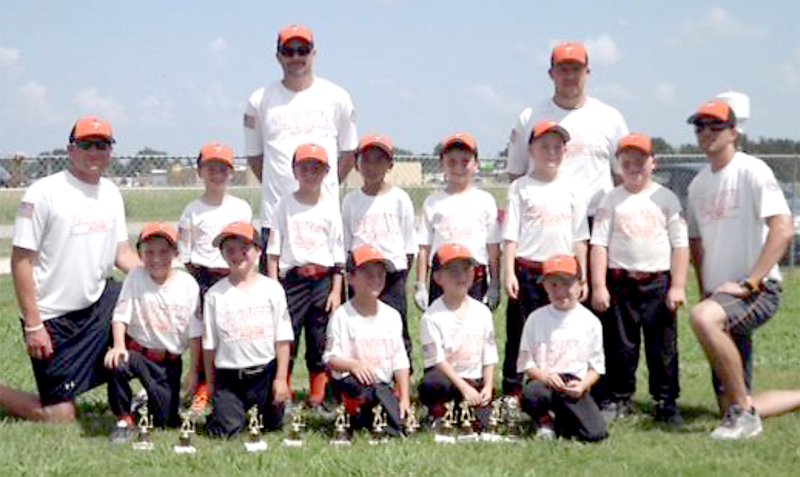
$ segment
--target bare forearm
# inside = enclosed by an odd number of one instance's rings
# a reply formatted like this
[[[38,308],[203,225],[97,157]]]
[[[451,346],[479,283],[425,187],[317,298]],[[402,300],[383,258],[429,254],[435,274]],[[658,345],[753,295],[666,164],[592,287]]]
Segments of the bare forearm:
[[[25,327],[34,327],[41,324],[41,319],[36,302],[36,290],[33,275],[33,264],[37,254],[34,252],[16,247],[12,248],[11,267],[12,276],[17,300],[24,323]]]
[[[410,378],[408,369],[401,369],[394,372],[394,378],[397,388],[401,402],[408,401],[410,400]]]
[[[488,365],[483,367],[482,374],[484,384],[484,388],[493,389],[494,385],[494,365]]]
[[[277,255],[268,255],[267,262],[267,276],[274,279],[278,280],[278,274],[279,270],[278,266],[279,258]]]
[[[581,280],[586,283],[589,278],[587,274],[587,265],[588,245],[586,241],[578,241],[573,244],[573,248],[575,255],[580,267],[581,273]]]
[[[113,342],[113,347],[118,348],[125,348],[125,340],[127,328],[127,324],[122,322],[114,321],[111,327]]]
[[[499,284],[500,264],[500,244],[488,244],[489,269],[489,273],[490,281],[494,284]]]
[[[417,259],[417,283],[425,283],[427,280],[428,266],[430,250],[430,245],[420,245],[419,249],[419,253]]]
[[[607,286],[606,279],[608,264],[607,250],[606,247],[598,245],[593,245],[591,248],[591,261],[592,265],[591,274],[591,280],[592,288],[602,288]]]
[[[337,296],[341,295],[343,283],[343,275],[340,273],[334,273],[332,279],[331,289],[331,293]]]
[[[671,286],[674,288],[685,288],[689,264],[689,251],[686,247],[673,249],[671,257],[670,273],[671,277]]]
[[[288,373],[290,357],[290,350],[291,342],[286,341],[276,342],[276,353],[277,367],[275,379],[286,381],[288,377]]]
[[[754,267],[752,269],[748,278],[752,283],[760,283],[773,267],[778,263],[785,252],[793,236],[793,230],[791,217],[787,215],[771,216],[767,220],[769,231],[764,245]]]
[[[702,296],[705,292],[702,280],[702,265],[704,257],[702,242],[699,238],[694,238],[689,240],[690,246],[690,256],[697,280],[700,293]]]
[[[346,151],[344,152],[340,152],[338,163],[338,178],[340,183],[345,181],[349,172],[353,169],[355,162],[355,152],[351,151]]]
[[[117,268],[126,273],[135,268],[142,266],[142,263],[137,253],[134,252],[127,241],[118,244],[115,260],[115,264]]]

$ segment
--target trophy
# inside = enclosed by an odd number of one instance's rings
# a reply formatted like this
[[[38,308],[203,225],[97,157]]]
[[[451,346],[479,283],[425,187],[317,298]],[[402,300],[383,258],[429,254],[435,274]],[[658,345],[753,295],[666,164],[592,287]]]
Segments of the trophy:
[[[351,445],[351,436],[349,432],[350,426],[350,415],[347,413],[344,404],[337,407],[334,425],[334,433],[333,438],[330,442],[331,445],[340,446],[347,446]]]
[[[413,435],[418,431],[420,426],[419,421],[416,414],[416,410],[412,404],[404,420],[403,425],[405,434],[409,437]]]
[[[491,404],[492,411],[489,417],[486,430],[481,435],[481,440],[487,442],[498,442],[504,440],[500,434],[500,425],[502,417],[502,401],[499,399],[495,399]]]
[[[247,440],[244,445],[246,450],[249,452],[261,452],[266,451],[268,447],[266,442],[262,439],[261,434],[263,427],[263,418],[257,406],[253,405],[248,412],[248,433]]]
[[[287,437],[283,439],[282,445],[285,447],[303,447],[304,443],[301,433],[306,426],[303,414],[304,410],[302,404],[300,404],[295,409],[292,415],[289,432]]]
[[[145,403],[138,409],[139,417],[137,424],[137,435],[133,445],[134,450],[141,451],[153,451],[154,445],[150,437],[150,431],[153,427],[152,420],[147,404]]]
[[[453,426],[454,420],[454,402],[452,401],[445,404],[445,413],[441,420],[442,423],[441,430],[434,435],[434,442],[439,443],[447,443],[449,444],[457,442],[454,436],[454,430]]]
[[[173,447],[175,454],[192,454],[196,453],[196,448],[191,443],[191,435],[195,433],[195,424],[192,418],[191,411],[181,413],[182,422],[181,424],[179,438],[179,443]]]
[[[520,441],[522,433],[519,397],[515,396],[507,396],[505,399],[505,421],[506,433],[505,440],[508,442],[516,442]]]
[[[466,401],[461,401],[460,406],[459,415],[460,425],[459,434],[457,438],[458,441],[467,442],[473,442],[478,440],[479,436],[474,430],[473,423],[475,418],[471,405]]]
[[[383,406],[379,404],[372,409],[373,414],[373,418],[370,441],[368,441],[370,445],[382,444],[388,442],[388,439],[385,432],[387,422]]]

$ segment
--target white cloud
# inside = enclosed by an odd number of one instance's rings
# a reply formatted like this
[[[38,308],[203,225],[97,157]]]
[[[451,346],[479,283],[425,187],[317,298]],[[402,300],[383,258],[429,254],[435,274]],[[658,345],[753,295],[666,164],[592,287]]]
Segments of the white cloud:
[[[173,105],[169,102],[160,99],[153,96],[150,96],[143,99],[137,106],[136,110],[138,120],[146,126],[161,126],[173,123],[175,116]]]
[[[112,96],[101,96],[94,87],[90,87],[81,91],[76,95],[75,102],[84,114],[98,115],[112,122],[123,120],[126,116],[123,108],[117,100]]]
[[[211,54],[215,56],[219,56],[227,49],[228,45],[227,40],[223,36],[219,36],[211,41],[208,45],[209,50]]]
[[[605,65],[611,65],[616,63],[621,59],[623,55],[621,51],[617,46],[609,34],[605,34],[593,39],[586,39],[585,44],[590,58],[590,62],[594,64]]]
[[[57,122],[58,118],[48,98],[48,88],[35,81],[30,81],[19,88],[20,98],[19,107],[22,117],[31,122],[49,124]]]
[[[665,82],[661,82],[656,85],[654,92],[654,96],[656,100],[662,103],[667,104],[674,104],[677,100],[677,94],[674,85]]]
[[[467,87],[464,92],[469,98],[491,111],[497,113],[508,115],[516,113],[524,106],[520,103],[512,101],[505,98],[488,84],[480,84]]]
[[[680,38],[671,36],[664,39],[664,44],[670,46],[676,46],[685,41],[703,41],[711,37],[731,39],[750,39],[764,37],[767,33],[766,29],[751,25],[734,17],[727,11],[720,7],[712,7],[701,19],[691,20],[684,23],[680,30],[681,34]]]
[[[14,48],[8,48],[0,46],[0,70],[6,70],[14,68],[19,65],[20,55],[19,50]]]

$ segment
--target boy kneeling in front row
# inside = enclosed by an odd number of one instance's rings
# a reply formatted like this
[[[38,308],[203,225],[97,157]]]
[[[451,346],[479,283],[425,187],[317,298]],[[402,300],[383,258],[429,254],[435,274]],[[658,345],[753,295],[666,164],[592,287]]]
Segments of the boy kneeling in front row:
[[[402,432],[402,423],[410,408],[409,371],[410,365],[403,340],[403,323],[397,310],[378,300],[385,286],[387,272],[394,271],[393,263],[385,258],[379,250],[369,245],[360,245],[353,250],[347,265],[349,282],[354,294],[352,298],[336,310],[328,324],[326,348],[323,359],[332,372],[334,392],[341,395],[346,411],[351,417],[352,428],[370,427],[372,420],[371,410],[378,405],[382,405],[386,412],[389,436],[399,436]],[[395,394],[391,386],[393,378],[399,398]]]
[[[605,370],[601,324],[599,320],[578,301],[581,291],[579,266],[574,256],[557,255],[547,259],[543,265],[543,284],[551,303],[534,311],[527,319],[523,330],[517,366],[519,372],[524,372],[527,380],[523,390],[522,409],[533,418],[537,425],[536,436],[543,439],[552,439],[557,436],[591,442],[599,441],[607,438],[607,425],[589,391]]]

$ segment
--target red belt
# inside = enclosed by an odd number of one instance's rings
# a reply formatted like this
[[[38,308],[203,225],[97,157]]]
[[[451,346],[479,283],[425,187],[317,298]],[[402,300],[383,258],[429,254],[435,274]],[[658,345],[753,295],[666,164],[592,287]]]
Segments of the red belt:
[[[644,272],[630,271],[622,269],[610,269],[609,271],[613,280],[630,280],[639,283],[648,283],[667,275],[669,272],[665,271],[653,272]]]
[[[316,264],[308,264],[306,265],[300,266],[292,268],[289,272],[305,279],[320,279],[329,276],[332,268]]]
[[[477,265],[475,267],[473,283],[478,282],[479,282],[485,279],[487,275],[487,269],[486,265]]]
[[[515,266],[528,271],[532,273],[541,275],[543,271],[543,262],[534,261],[521,258],[515,258]]]
[[[181,355],[170,353],[169,351],[161,349],[146,348],[128,336],[126,345],[129,350],[135,351],[143,355],[147,359],[157,363],[177,361],[181,358]]]

